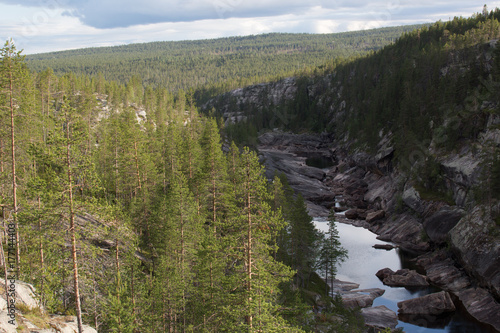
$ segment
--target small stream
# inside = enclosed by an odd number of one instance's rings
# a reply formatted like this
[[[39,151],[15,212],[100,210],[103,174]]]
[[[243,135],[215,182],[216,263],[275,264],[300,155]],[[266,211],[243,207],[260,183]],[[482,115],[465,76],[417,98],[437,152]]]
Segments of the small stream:
[[[432,287],[409,291],[407,288],[385,286],[375,275],[378,270],[387,267],[394,271],[404,268],[415,269],[409,260],[412,256],[398,249],[388,250],[373,249],[372,245],[386,243],[376,239],[377,235],[366,229],[346,224],[337,223],[336,225],[342,245],[348,252],[348,258],[339,266],[336,278],[343,281],[356,282],[360,289],[377,288],[385,289],[385,293],[374,301],[373,306],[384,305],[397,313],[398,309],[397,302],[421,296],[440,290]],[[400,321],[397,327],[401,327],[406,332],[428,332],[481,333],[486,331],[456,303],[458,309],[455,313],[432,321],[421,319],[417,322],[412,324]],[[315,218],[314,222],[317,228],[322,231],[327,231],[328,227],[327,221],[323,218]]]

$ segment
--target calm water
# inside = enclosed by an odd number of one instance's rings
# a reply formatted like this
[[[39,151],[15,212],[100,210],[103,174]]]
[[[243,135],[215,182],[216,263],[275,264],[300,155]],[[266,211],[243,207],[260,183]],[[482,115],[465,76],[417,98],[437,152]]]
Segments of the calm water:
[[[391,287],[386,286],[374,275],[378,270],[388,267],[395,271],[402,268],[408,268],[413,269],[408,261],[408,254],[402,253],[399,249],[387,250],[374,249],[372,245],[386,243],[376,239],[375,234],[366,229],[355,227],[351,225],[336,223],[342,245],[348,252],[349,258],[339,266],[336,278],[340,280],[354,282],[360,284],[360,289],[373,288],[380,288],[386,290],[383,296],[375,299],[373,306],[384,305],[397,313],[397,302],[418,297],[438,290],[430,288],[411,291],[405,288]],[[472,320],[464,310],[458,310],[454,314],[432,321],[423,318],[417,319],[411,324],[400,321],[398,327],[403,328],[405,332],[428,332],[481,333],[487,331]],[[319,218],[315,218],[314,223],[319,230],[327,231],[328,227],[326,220]]]

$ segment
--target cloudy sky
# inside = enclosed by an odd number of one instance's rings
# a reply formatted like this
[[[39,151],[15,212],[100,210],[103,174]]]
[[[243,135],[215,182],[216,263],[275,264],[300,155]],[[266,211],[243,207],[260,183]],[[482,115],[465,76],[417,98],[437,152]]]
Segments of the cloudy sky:
[[[29,54],[86,47],[105,46],[156,41],[190,40],[278,32],[330,33],[408,24],[432,22],[439,20],[445,21],[456,16],[469,16],[482,10],[484,3],[476,0],[320,0],[0,0],[0,38],[4,41],[12,37],[18,48]],[[500,0],[487,3],[489,10],[500,6]]]

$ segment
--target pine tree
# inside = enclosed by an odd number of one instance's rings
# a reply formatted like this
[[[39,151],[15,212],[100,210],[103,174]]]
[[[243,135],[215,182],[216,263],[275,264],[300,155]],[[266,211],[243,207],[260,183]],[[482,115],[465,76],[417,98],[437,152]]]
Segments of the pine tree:
[[[19,101],[23,99],[21,92],[21,86],[26,78],[27,72],[24,63],[24,56],[21,55],[21,51],[17,51],[15,46],[11,40],[6,42],[4,46],[0,51],[0,93],[5,96],[6,104],[1,106],[2,110],[7,110],[9,115],[10,135],[10,142],[11,172],[12,196],[12,209],[13,223],[15,227],[16,257],[16,275],[18,279],[20,275],[20,247],[19,226],[17,217],[18,211],[18,194],[17,190],[18,184],[17,164],[16,139],[17,136],[15,123],[17,122],[15,119],[18,113]]]
[[[267,182],[263,174],[263,168],[259,163],[257,155],[246,148],[238,159],[236,197],[240,211],[239,215],[234,217],[235,243],[232,254],[242,262],[243,267],[235,267],[237,278],[235,282],[241,285],[237,288],[241,304],[235,307],[228,313],[231,317],[245,315],[243,324],[237,324],[238,330],[242,329],[250,331],[265,331],[272,327],[285,327],[286,324],[278,312],[279,283],[290,280],[292,272],[284,265],[275,261],[272,255],[271,230],[283,228],[284,222],[280,214],[273,212],[269,204],[270,194],[267,188]],[[243,244],[243,246],[236,246],[236,244]]]
[[[319,259],[318,268],[323,268],[324,275],[328,287],[328,279],[334,279],[337,271],[337,267],[338,263],[342,262],[346,259],[347,255],[347,251],[342,247],[340,242],[338,232],[335,225],[335,221],[334,212],[332,211],[329,216],[328,229],[323,240]],[[331,290],[331,297],[334,298],[333,290]]]

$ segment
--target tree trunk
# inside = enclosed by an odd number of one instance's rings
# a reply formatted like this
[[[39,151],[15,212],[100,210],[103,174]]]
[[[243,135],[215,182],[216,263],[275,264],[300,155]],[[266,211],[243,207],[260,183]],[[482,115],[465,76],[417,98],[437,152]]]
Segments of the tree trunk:
[[[39,234],[40,240],[39,239],[40,255],[40,264],[41,274],[40,293],[42,305],[44,302],[44,284],[45,274],[44,269],[45,271],[44,260],[44,250],[43,243],[42,224],[42,220],[39,216],[38,222],[38,226],[40,235]],[[40,196],[38,196],[38,207],[39,211],[41,209],[41,205]]]
[[[69,194],[69,205],[70,223],[70,227],[72,250],[72,256],[74,276],[75,303],[77,320],[78,326],[78,333],[83,333],[83,327],[81,313],[81,307],[79,285],[78,263],[77,258],[76,236],[74,215],[75,215],[73,204],[72,178],[71,159],[70,152],[71,148],[70,139],[70,125],[68,121],[66,124],[66,134],[67,144],[66,144],[68,176]]]
[[[136,173],[138,185],[137,186],[138,189],[141,189],[141,183],[140,174],[138,158],[137,143],[137,141],[134,141],[134,145],[135,155],[134,157],[135,159]]]
[[[252,298],[251,294],[252,290],[252,227],[251,204],[251,197],[250,190],[251,192],[250,183],[250,167],[251,166],[247,165],[247,182],[246,186],[247,196],[247,242],[247,276],[248,308],[247,321],[251,331],[252,329],[252,319],[253,321],[251,306]]]
[[[19,231],[17,217],[18,208],[17,203],[17,181],[16,168],[15,135],[14,112],[13,89],[13,71],[11,62],[9,60],[9,69],[8,73],[9,77],[9,103],[11,126],[11,147],[12,169],[12,180],[13,202],[13,220],[15,225],[16,241],[16,278],[20,279],[20,252],[19,235]]]

